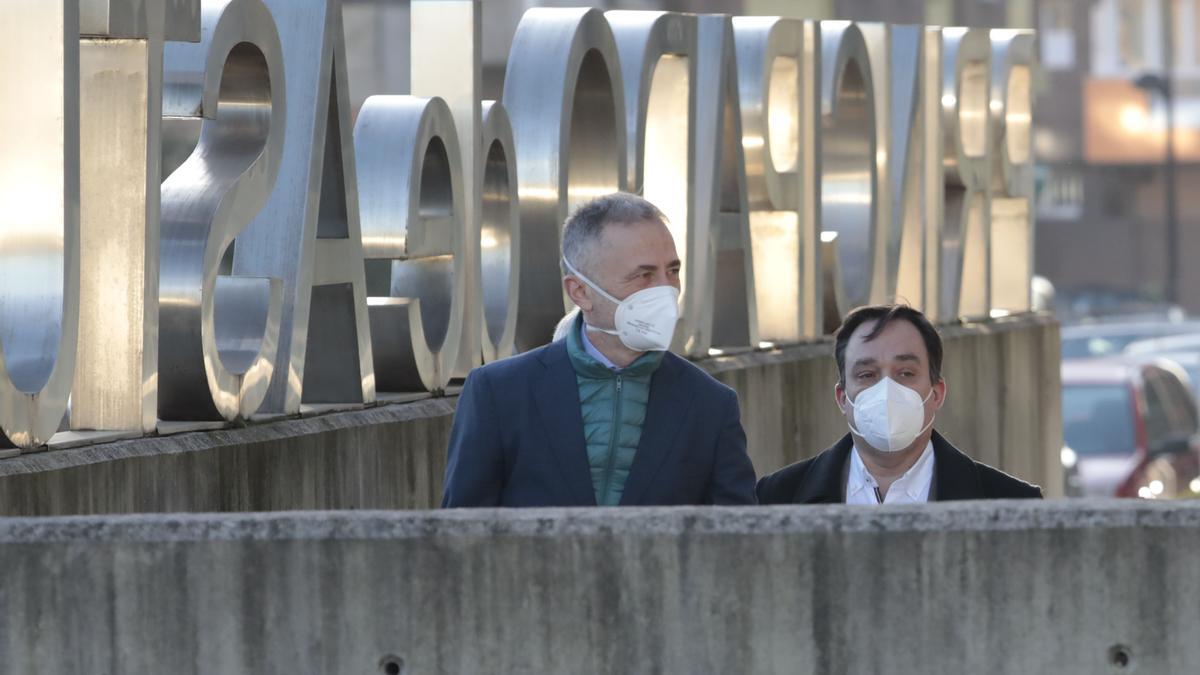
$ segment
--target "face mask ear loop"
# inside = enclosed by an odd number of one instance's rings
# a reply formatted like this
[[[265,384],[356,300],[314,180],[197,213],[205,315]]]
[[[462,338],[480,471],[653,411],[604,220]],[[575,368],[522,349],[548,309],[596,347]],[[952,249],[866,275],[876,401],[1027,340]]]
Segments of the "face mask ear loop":
[[[571,274],[577,277],[603,297],[615,304],[619,305],[622,302],[607,292],[581,273],[563,256],[562,261],[565,267],[569,270]]]
[[[933,425],[936,419],[936,411],[929,423],[920,430],[917,435],[919,436],[929,430]],[[922,402],[923,407],[924,405],[932,397],[933,391],[932,389]]]
[[[852,433],[860,437],[864,436],[856,429],[854,425],[847,420],[847,425]],[[853,400],[849,396],[846,392],[846,400],[851,409],[855,409],[855,405]],[[842,390],[845,394],[845,389],[843,384]]]
[[[854,425],[847,421],[847,425],[851,432],[860,437],[865,438],[862,433],[857,430]]]
[[[579,272],[564,256],[561,261],[571,274],[577,277],[603,297],[619,306],[621,301],[609,294],[588,278]],[[619,337],[619,331],[601,328],[588,324],[585,320],[584,325],[586,330],[593,332],[598,332]]]

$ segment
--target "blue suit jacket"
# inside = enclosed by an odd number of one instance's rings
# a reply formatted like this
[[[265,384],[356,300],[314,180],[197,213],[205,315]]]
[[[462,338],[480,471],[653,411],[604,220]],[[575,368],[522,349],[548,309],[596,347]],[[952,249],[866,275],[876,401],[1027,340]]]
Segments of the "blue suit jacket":
[[[576,375],[563,340],[471,371],[459,399],[449,444],[442,507],[596,506],[586,451]],[[736,393],[684,359],[668,353],[651,379],[650,396],[641,439],[620,505],[750,504],[755,503],[755,473],[746,448]]]

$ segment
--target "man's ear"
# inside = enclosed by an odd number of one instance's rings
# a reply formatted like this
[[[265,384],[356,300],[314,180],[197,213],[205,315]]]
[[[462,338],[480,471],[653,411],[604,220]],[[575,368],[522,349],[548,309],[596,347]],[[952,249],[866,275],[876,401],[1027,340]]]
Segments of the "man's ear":
[[[845,389],[843,383],[839,382],[834,386],[835,402],[844,415],[848,404]]]
[[[940,410],[944,404],[946,399],[947,389],[946,381],[943,378],[932,387],[932,397],[935,404],[935,409]]]
[[[563,278],[563,287],[568,296],[582,311],[589,312],[592,310],[592,302],[587,291],[586,285],[581,282],[573,275],[568,275]]]

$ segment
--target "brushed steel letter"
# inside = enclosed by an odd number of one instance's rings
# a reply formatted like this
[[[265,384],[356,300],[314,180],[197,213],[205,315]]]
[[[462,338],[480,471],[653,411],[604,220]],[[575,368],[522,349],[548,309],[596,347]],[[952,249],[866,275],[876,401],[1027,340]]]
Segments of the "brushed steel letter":
[[[884,302],[887,298],[885,285],[887,234],[891,226],[888,175],[889,114],[887,104],[886,34],[882,26],[841,21],[822,21],[821,109],[822,149],[821,167],[822,223],[825,230],[836,232],[841,286],[831,297],[842,297],[845,305],[838,309],[842,316],[853,307]]]
[[[519,294],[520,240],[520,223],[516,153],[510,122],[502,103],[485,100],[482,104],[482,146],[484,153],[482,185],[481,232],[480,236],[483,319],[482,345],[484,362],[490,362],[514,355]]]
[[[988,30],[944,27],[941,31],[942,43],[942,65],[940,95],[943,169],[943,196],[944,212],[940,282],[940,320],[949,322],[959,317],[986,318],[990,312],[990,171],[991,127],[989,114],[991,53]]]
[[[355,129],[369,311],[377,389],[382,392],[443,391],[456,372],[468,306],[467,285],[454,282],[465,273],[459,238],[465,234],[461,156],[453,116],[443,99],[406,96],[372,96],[362,105]]]
[[[234,276],[231,251],[239,234],[265,206],[275,183],[282,157],[286,116],[283,56],[274,20],[262,0],[207,0],[202,7],[202,41],[197,45],[173,43],[166,47],[164,115],[203,118],[198,145],[185,162],[162,184],[162,253],[160,275],[159,417],[177,420],[206,420],[246,418],[257,410],[266,395],[276,353],[282,300],[282,282],[277,278]]]
[[[10,0],[0,5],[0,17],[10,30],[0,45],[0,62],[9,65],[0,81],[0,183],[0,210],[5,224],[0,230],[0,402],[0,425],[9,443],[24,449],[45,444],[63,421],[74,376],[79,316],[80,81],[79,62],[79,4],[73,0]]]
[[[271,383],[260,411],[267,414],[296,414],[303,404],[348,404],[373,402],[375,391],[362,252],[341,5],[340,0],[266,0],[278,28],[285,69],[283,75],[287,101],[286,131],[279,174],[266,205],[238,238],[233,260],[234,274],[282,279],[283,293],[279,341]]]
[[[991,120],[993,127],[991,198],[991,304],[994,312],[1017,313],[1030,311],[1033,264],[1034,225],[1032,216],[1033,182],[1033,157],[1031,145],[1032,75],[1034,68],[1035,39],[1032,30],[991,30],[990,34],[992,47]]]
[[[81,5],[80,65],[81,79],[80,319],[76,369],[71,402],[71,429],[153,432],[157,423],[158,373],[158,308],[163,72],[164,41],[200,41],[200,0],[145,3],[137,0],[82,0]]]
[[[774,17],[734,17],[733,22],[736,44],[740,105],[747,184],[759,338],[772,343],[794,342],[819,335],[819,251],[816,239],[819,229],[817,170],[818,138],[812,125],[816,124],[817,48],[818,35],[812,22]]]
[[[759,344],[758,323],[745,170],[733,24],[729,15],[702,15],[698,19],[695,144],[693,154],[695,181],[692,231],[693,255],[689,263],[695,270],[697,306],[691,318],[695,326],[692,341],[685,346],[689,356],[704,356],[715,350],[722,352],[752,348]]]
[[[624,95],[615,42],[603,14],[596,10],[537,8],[526,11],[514,36],[505,76],[503,102],[511,120],[516,144],[522,234],[517,349],[523,351],[547,343],[570,303],[562,290],[559,257],[562,225],[570,212],[580,204],[626,186]]]

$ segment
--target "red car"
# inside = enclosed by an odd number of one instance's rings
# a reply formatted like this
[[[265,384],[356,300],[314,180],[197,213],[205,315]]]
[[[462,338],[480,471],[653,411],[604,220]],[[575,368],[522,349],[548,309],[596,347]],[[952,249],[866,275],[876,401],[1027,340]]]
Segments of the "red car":
[[[1164,359],[1132,359],[1067,360],[1062,365],[1064,442],[1070,450],[1064,450],[1064,461],[1076,476],[1083,496],[1162,498],[1191,496],[1200,491],[1200,442],[1197,409],[1186,372],[1177,363]]]

